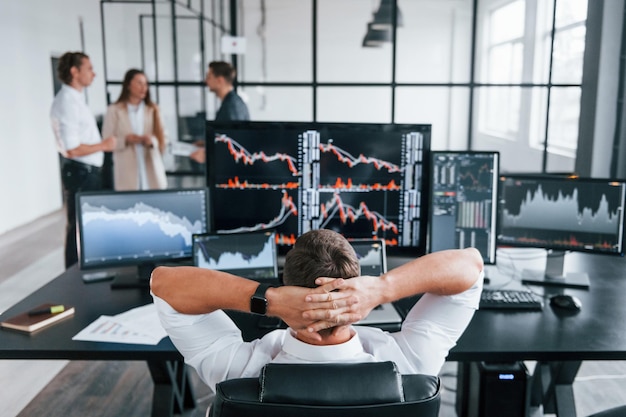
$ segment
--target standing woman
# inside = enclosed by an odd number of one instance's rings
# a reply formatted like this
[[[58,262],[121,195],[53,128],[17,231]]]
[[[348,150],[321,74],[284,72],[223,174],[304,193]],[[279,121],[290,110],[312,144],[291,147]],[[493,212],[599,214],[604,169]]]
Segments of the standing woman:
[[[158,106],[151,101],[147,78],[143,71],[136,69],[129,69],[125,75],[121,93],[117,101],[108,107],[102,129],[103,135],[107,137],[113,135],[119,138],[113,154],[115,190],[131,190],[164,189],[167,185],[165,170],[162,157],[166,144],[164,130]]]

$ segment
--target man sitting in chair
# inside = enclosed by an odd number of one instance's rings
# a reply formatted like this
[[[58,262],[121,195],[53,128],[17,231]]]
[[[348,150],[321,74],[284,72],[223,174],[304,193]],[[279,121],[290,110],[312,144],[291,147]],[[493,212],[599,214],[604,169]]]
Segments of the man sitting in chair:
[[[448,353],[466,328],[478,306],[483,280],[483,262],[479,252],[472,248],[437,252],[413,260],[378,277],[361,276],[356,254],[347,240],[336,232],[323,229],[308,232],[299,237],[286,257],[283,278],[285,286],[267,288],[257,282],[218,271],[189,267],[160,267],[154,270],[151,279],[151,289],[162,324],[187,364],[195,368],[202,380],[214,391],[217,383],[227,379],[258,376],[262,367],[269,362],[296,363],[361,362],[394,361],[400,373],[438,375]],[[388,333],[376,328],[350,325],[364,317],[377,305],[421,293],[425,293],[410,311],[398,332]],[[284,330],[275,330],[252,342],[243,342],[240,331],[222,309],[261,313],[281,318],[290,328]]]

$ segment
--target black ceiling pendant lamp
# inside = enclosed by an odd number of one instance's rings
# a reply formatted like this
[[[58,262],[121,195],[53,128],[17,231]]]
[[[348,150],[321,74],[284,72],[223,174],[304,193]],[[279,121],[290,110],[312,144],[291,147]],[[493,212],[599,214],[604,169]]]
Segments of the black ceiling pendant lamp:
[[[386,42],[391,42],[392,36],[391,32],[393,29],[393,20],[394,0],[381,0],[381,3],[378,9],[374,14],[374,18],[372,22],[367,24],[368,29],[362,44],[363,47],[380,47]],[[403,27],[403,16],[399,8],[396,8],[396,23],[397,27]]]
[[[393,12],[394,4],[393,0],[381,0],[381,3],[377,12],[374,13],[373,28],[378,29],[386,29],[391,30],[393,26]],[[396,23],[397,27],[403,27],[403,16],[398,6],[396,13]]]
[[[363,41],[362,47],[380,47],[385,43],[391,41],[391,30],[384,29],[382,30],[372,28],[373,23],[368,23],[368,29]]]

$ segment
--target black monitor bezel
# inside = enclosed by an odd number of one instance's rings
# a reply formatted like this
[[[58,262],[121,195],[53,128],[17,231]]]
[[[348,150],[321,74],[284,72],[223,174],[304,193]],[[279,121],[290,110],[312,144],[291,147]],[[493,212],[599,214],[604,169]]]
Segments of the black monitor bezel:
[[[503,213],[502,206],[503,193],[502,192],[504,181],[507,178],[523,180],[530,180],[545,179],[551,181],[576,182],[583,182],[601,184],[605,184],[613,182],[626,185],[626,180],[614,178],[604,178],[582,177],[574,175],[554,174],[532,174],[526,173],[522,174],[510,173],[501,173],[499,181],[498,220],[498,244],[500,247],[525,248],[534,248],[545,249],[549,251],[562,252],[574,252],[613,256],[624,256],[626,253],[626,210],[622,211],[621,250],[613,252],[593,249],[577,248],[554,245],[539,245],[530,243],[502,241],[500,237],[502,230],[502,222],[501,217]],[[622,208],[626,209],[626,205],[626,201],[622,201]]]
[[[111,196],[138,194],[156,194],[160,193],[177,194],[183,192],[204,192],[205,204],[205,218],[206,232],[210,232],[211,228],[210,219],[211,219],[210,190],[206,187],[197,187],[193,188],[173,188],[154,190],[140,190],[118,191],[107,190],[93,191],[84,191],[77,193],[75,202],[76,218],[76,234],[79,264],[81,270],[87,270],[104,269],[128,266],[140,266],[144,264],[152,264],[170,262],[168,261],[176,262],[191,259],[193,253],[183,256],[167,256],[145,257],[134,259],[128,259],[85,264],[85,260],[82,255],[84,248],[83,228],[81,224],[81,210],[80,205],[82,197],[113,195]]]
[[[291,122],[269,121],[249,121],[221,122],[207,121],[205,142],[206,158],[206,184],[212,193],[215,189],[215,173],[213,169],[215,160],[215,153],[211,151],[214,145],[213,139],[218,129],[272,129],[279,130],[338,129],[356,128],[367,129],[373,129],[381,131],[397,131],[401,130],[418,132],[423,134],[422,177],[422,191],[420,197],[420,203],[422,208],[419,235],[419,245],[402,247],[386,245],[387,254],[393,256],[421,256],[427,253],[427,234],[429,213],[430,161],[432,124],[407,124],[355,123],[349,122],[343,123],[331,122],[327,123],[321,122]],[[290,248],[278,246],[279,255],[285,255]],[[215,219],[212,218],[211,227],[215,226]],[[214,215],[215,211],[212,206],[211,211]]]
[[[428,221],[428,245],[429,253],[432,249],[432,241],[433,235],[432,231],[434,195],[433,197],[434,188],[432,181],[432,171],[435,165],[435,158],[439,155],[494,155],[494,169],[496,172],[496,179],[493,190],[493,221],[494,225],[492,229],[494,234],[493,241],[493,246],[491,259],[487,260],[483,257],[484,264],[495,265],[497,256],[497,238],[499,231],[499,223],[500,219],[499,212],[500,172],[500,162],[501,160],[499,151],[471,151],[473,150],[464,151],[459,150],[449,151],[439,150],[431,152],[430,174],[431,184],[430,182],[429,205],[428,210],[429,214]]]

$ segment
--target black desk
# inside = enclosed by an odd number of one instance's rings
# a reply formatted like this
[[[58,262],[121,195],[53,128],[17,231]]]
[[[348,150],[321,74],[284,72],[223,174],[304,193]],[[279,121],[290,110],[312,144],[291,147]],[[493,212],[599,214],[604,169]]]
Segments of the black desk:
[[[547,297],[560,292],[577,296],[582,302],[582,310],[576,314],[550,308],[547,298],[543,312],[523,312],[479,311],[457,345],[450,353],[449,359],[455,361],[472,361],[489,359],[493,361],[522,360],[559,361],[568,360],[626,360],[626,333],[623,326],[626,320],[626,259],[617,257],[572,253],[567,255],[565,269],[588,272],[590,277],[590,290],[564,288],[529,286],[532,290]],[[496,287],[499,283],[492,281],[491,287]]]
[[[626,332],[623,325],[626,321],[626,259],[617,257],[571,253],[566,255],[565,270],[588,272],[590,279],[590,290],[564,288],[529,286],[532,290],[546,296],[546,305],[541,312],[524,312],[478,311],[466,331],[447,359],[460,362],[459,382],[462,391],[468,363],[474,361],[505,362],[528,360],[538,361],[532,382],[531,405],[537,406],[543,403],[544,413],[554,413],[560,416],[576,416],[572,384],[582,360],[626,360]],[[575,295],[583,302],[581,312],[573,313],[551,308],[547,297],[560,292]],[[496,287],[503,282],[492,279],[491,286]]]
[[[557,413],[560,417],[574,415],[572,383],[582,360],[626,360],[626,331],[622,331],[626,318],[626,260],[622,258],[582,254],[568,254],[564,269],[589,272],[591,284],[590,290],[532,288],[538,292],[549,294],[560,291],[575,295],[581,299],[584,308],[577,314],[557,312],[547,305],[539,312],[478,311],[469,327],[449,355],[448,360],[459,362],[462,371],[470,361],[506,362],[528,360],[540,361],[536,373],[543,377],[534,379],[533,405],[543,404],[545,413]],[[152,302],[148,291],[136,289],[110,290],[110,282],[83,284],[79,270],[75,266],[1,315],[2,320],[45,302],[65,303],[76,306],[76,316],[33,335],[23,334],[4,330],[0,331],[0,359],[136,360],[147,360],[155,385],[153,404],[153,415],[166,415],[194,405],[181,357],[167,337],[155,346],[71,341],[72,337],[101,315],[112,315]],[[271,330],[257,328],[258,317],[240,313],[229,313],[241,328],[245,339],[249,340]],[[397,303],[401,311],[409,307],[415,299],[405,299]],[[402,259],[389,259],[390,268],[408,260]],[[492,278],[492,286],[503,284]]]
[[[86,284],[82,282],[80,270],[74,266],[46,285],[0,315],[1,321],[46,302],[50,302],[75,306],[76,311],[73,317],[69,318],[33,334],[28,334],[2,329],[0,333],[0,359],[56,359],[79,360],[143,360],[147,362],[154,384],[152,407],[152,416],[168,416],[196,406],[193,394],[182,358],[169,339],[165,338],[157,345],[144,345],[75,341],[70,339],[101,315],[113,315],[153,302],[148,289],[135,289],[111,290],[109,282]],[[130,273],[122,268],[121,272]]]

